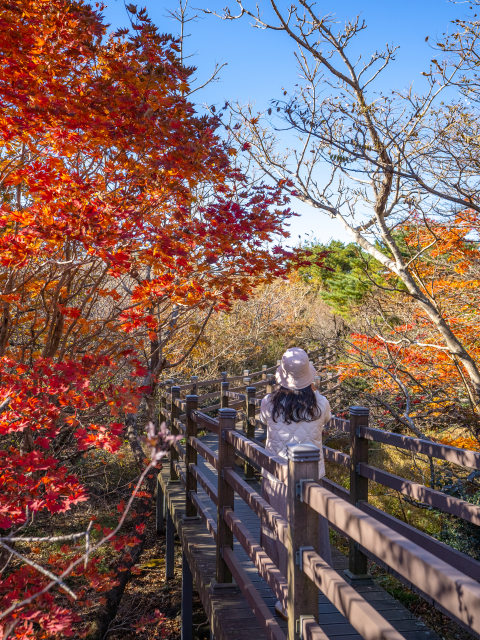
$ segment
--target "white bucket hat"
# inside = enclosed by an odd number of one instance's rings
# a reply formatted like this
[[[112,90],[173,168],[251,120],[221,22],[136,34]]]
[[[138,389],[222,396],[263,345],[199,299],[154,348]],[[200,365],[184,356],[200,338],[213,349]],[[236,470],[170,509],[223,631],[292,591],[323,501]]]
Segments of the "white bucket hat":
[[[286,388],[294,390],[301,390],[311,385],[316,375],[316,370],[310,362],[307,354],[302,348],[290,348],[283,354],[281,363],[276,372],[275,377],[278,384]]]

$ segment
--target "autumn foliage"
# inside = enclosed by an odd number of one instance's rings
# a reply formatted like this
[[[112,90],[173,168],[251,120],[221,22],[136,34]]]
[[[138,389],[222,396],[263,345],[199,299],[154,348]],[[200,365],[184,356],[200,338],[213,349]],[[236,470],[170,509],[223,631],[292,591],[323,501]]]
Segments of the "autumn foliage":
[[[349,335],[346,345],[348,366],[342,369],[345,382],[362,380],[372,399],[382,398],[385,418],[379,426],[391,429],[399,428],[412,435],[428,435],[447,444],[478,450],[480,440],[478,399],[460,362],[440,340],[437,328],[428,316],[407,298],[393,275],[382,273],[377,267],[377,278],[381,278],[382,290],[371,289],[354,312],[355,331]],[[468,209],[444,221],[439,217],[423,221],[420,216],[410,224],[399,227],[398,235],[406,260],[412,258],[411,267],[417,281],[441,311],[444,319],[454,330],[475,363],[480,361],[480,346],[477,317],[479,276],[478,215]]]
[[[125,440],[125,417],[135,415],[144,397],[152,399],[161,369],[170,366],[169,347],[176,339],[187,351],[202,330],[191,326],[189,312],[206,317],[248,296],[256,284],[286,274],[291,256],[275,245],[290,214],[281,188],[252,187],[235,165],[235,155],[217,134],[218,119],[198,115],[188,97],[190,71],[179,64],[177,41],[159,33],[144,11],[134,13],[132,29],[108,35],[99,11],[84,3],[61,0],[0,1],[0,146],[0,255],[1,273],[0,373],[2,382],[0,397],[0,531],[4,542],[20,528],[25,534],[36,514],[56,514],[80,507],[90,496],[77,476],[75,464],[86,452],[102,450],[117,452]],[[34,598],[52,579],[2,547],[1,565],[11,562],[0,578],[0,604],[2,631],[18,638],[57,637],[81,634],[70,595],[58,602],[59,585]],[[69,574],[79,605],[89,589],[107,591],[116,579],[113,570],[100,569],[95,554]],[[48,560],[48,571],[59,576],[83,550],[71,540]],[[109,541],[118,552],[136,544],[143,531],[140,523],[134,533]]]

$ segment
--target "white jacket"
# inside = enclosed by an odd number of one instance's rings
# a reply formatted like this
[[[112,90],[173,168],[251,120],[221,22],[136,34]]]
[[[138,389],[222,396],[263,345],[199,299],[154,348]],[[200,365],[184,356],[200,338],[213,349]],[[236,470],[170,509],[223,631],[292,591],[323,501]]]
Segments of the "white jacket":
[[[279,418],[274,422],[272,416],[272,411],[271,394],[269,394],[262,399],[260,415],[260,421],[267,423],[267,430],[266,451],[287,459],[287,444],[298,443],[310,443],[315,445],[320,448],[319,478],[325,476],[325,468],[322,445],[322,434],[324,425],[331,419],[331,410],[328,400],[317,391],[315,391],[318,405],[321,410],[321,416],[316,420],[309,422],[304,421],[296,423],[287,424]],[[273,481],[279,481],[265,470],[264,474]]]

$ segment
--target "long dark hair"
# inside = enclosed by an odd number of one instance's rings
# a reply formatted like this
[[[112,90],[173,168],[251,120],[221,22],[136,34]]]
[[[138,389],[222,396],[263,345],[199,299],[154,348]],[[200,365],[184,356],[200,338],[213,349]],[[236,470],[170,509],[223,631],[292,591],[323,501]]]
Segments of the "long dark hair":
[[[272,394],[272,418],[275,423],[279,417],[287,424],[296,423],[304,421],[309,422],[317,420],[321,417],[321,410],[317,402],[317,398],[311,386],[298,390],[289,389],[281,386]]]

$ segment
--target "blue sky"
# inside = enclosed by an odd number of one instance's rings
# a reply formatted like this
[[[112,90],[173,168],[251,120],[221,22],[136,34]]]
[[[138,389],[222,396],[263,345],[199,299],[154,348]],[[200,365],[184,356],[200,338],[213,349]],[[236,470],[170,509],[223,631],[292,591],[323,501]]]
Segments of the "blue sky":
[[[265,108],[270,100],[282,96],[281,87],[292,89],[297,81],[297,72],[293,53],[296,47],[286,34],[252,28],[248,17],[232,22],[221,21],[213,16],[204,16],[189,24],[190,37],[186,41],[186,52],[194,55],[189,62],[198,67],[197,76],[201,82],[210,75],[216,62],[227,63],[221,72],[221,80],[194,94],[198,104],[223,105],[225,100],[255,101],[260,109]],[[421,71],[427,70],[434,53],[429,43],[451,29],[450,21],[465,14],[469,3],[455,5],[445,0],[330,0],[323,2],[319,0],[316,5],[318,12],[333,13],[341,23],[360,14],[369,26],[358,39],[358,47],[363,53],[363,57],[369,57],[376,48],[383,48],[387,42],[400,46],[396,59],[378,89],[401,89],[413,83],[420,89],[422,85]],[[298,240],[298,235],[312,234],[324,242],[332,238],[349,239],[338,222],[332,221],[306,205],[295,200],[291,206],[302,215],[291,223],[292,240]],[[144,0],[137,5],[145,8],[162,32],[178,33],[178,24],[167,15],[168,10],[174,10],[177,5],[175,0]],[[111,0],[104,12],[106,21],[116,28],[129,25],[123,0]],[[192,6],[221,12],[229,0],[190,0]],[[293,0],[277,0],[280,7],[288,7]],[[236,9],[236,3],[230,0],[229,4],[233,13]],[[268,0],[261,2],[268,16]],[[246,6],[254,8],[253,0],[245,0]],[[199,12],[191,8],[192,15]],[[427,35],[430,41],[424,42]]]

